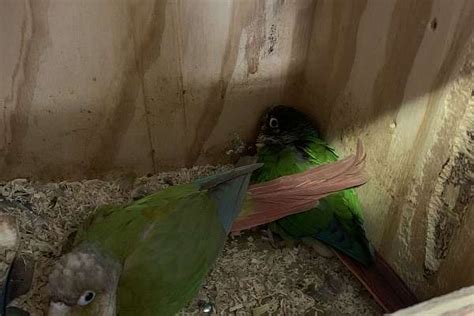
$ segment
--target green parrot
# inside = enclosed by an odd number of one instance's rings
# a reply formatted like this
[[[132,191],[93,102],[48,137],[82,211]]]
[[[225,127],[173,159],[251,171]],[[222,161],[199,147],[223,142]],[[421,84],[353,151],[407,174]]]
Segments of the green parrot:
[[[220,252],[233,223],[239,212],[244,200],[252,172],[262,164],[252,164],[198,180],[190,184],[174,186],[131,203],[127,206],[109,206],[99,209],[90,220],[86,228],[77,233],[74,249],[61,257],[55,265],[49,277],[51,299],[49,315],[174,315],[192,298]]]
[[[321,198],[339,190],[361,185],[367,181],[363,169],[365,156],[358,150],[357,154],[346,159],[300,173],[256,185],[247,190],[251,173],[263,165],[259,163],[240,167],[227,172],[197,180],[190,184],[174,186],[131,203],[127,206],[106,206],[99,209],[76,235],[73,250],[60,258],[50,273],[49,284],[51,299],[49,315],[174,315],[193,297],[223,247],[227,235],[267,223],[310,208]]]
[[[302,112],[287,106],[280,105],[271,108],[263,114],[261,124],[261,130],[257,140],[257,148],[258,162],[265,164],[253,174],[252,181],[258,183],[268,181],[279,177],[301,172],[320,165],[330,163],[338,160],[338,156],[333,149],[320,136],[317,130],[311,122]],[[271,231],[278,234],[284,239],[311,240],[318,240],[351,257],[367,267],[373,262],[374,252],[372,247],[366,237],[363,225],[362,208],[357,195],[353,189],[347,189],[332,194],[320,200],[318,204],[309,211],[288,216],[270,224]]]

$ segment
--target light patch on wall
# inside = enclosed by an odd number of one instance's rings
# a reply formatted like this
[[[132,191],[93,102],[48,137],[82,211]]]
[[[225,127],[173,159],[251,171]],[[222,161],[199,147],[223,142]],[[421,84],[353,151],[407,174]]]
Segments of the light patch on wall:
[[[445,103],[468,103],[467,108],[452,144],[452,152],[444,164],[439,174],[435,188],[428,207],[425,252],[425,278],[436,273],[447,256],[452,242],[463,223],[463,219],[471,207],[474,190],[474,161],[473,157],[474,139],[474,101],[470,93],[461,87],[467,87],[472,79],[474,63],[467,63],[458,79],[453,84],[453,88]]]

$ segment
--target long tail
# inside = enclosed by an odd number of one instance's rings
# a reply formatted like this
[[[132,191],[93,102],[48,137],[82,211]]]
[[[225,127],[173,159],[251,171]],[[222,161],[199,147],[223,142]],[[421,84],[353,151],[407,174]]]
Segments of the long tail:
[[[365,267],[360,263],[336,250],[333,250],[335,254],[346,267],[360,281],[373,297],[386,312],[391,313],[401,309],[418,303],[417,298],[403,281],[390,266],[380,255],[377,251],[374,251],[374,261],[371,266]]]
[[[361,185],[367,182],[367,178],[364,171],[366,156],[361,142],[359,141],[357,147],[356,154],[342,160],[316,167],[304,172],[283,177],[263,183],[252,185],[247,193],[246,205],[232,226],[231,231],[235,233],[247,229],[272,222],[286,216],[306,211],[314,207],[320,199],[325,197],[334,192]]]
[[[251,186],[247,193],[246,205],[232,226],[231,232],[237,232],[274,221],[289,215],[306,211],[314,207],[318,200],[334,192],[363,184],[367,181],[364,171],[365,161],[365,154],[361,143],[359,141],[356,154],[340,161],[317,167],[305,172],[283,177],[267,182]],[[341,261],[358,279],[386,312],[392,312],[412,305],[418,302],[415,296],[397,274],[375,250],[374,253],[374,261],[368,268],[346,255],[334,250],[337,256]]]

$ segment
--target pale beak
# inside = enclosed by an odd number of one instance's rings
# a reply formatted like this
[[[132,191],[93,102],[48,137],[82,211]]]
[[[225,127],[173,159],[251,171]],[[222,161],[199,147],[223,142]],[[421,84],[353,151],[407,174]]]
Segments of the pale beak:
[[[265,145],[265,142],[266,138],[263,133],[260,133],[257,138],[256,141],[255,146],[257,149],[257,150],[261,148]]]
[[[70,314],[71,308],[71,307],[61,302],[51,302],[50,305],[48,313],[49,316],[65,316]]]

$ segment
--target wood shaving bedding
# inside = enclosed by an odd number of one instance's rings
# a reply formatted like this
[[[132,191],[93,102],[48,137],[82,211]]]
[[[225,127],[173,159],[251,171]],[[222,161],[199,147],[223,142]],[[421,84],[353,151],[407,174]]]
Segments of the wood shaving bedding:
[[[356,280],[337,260],[320,257],[309,247],[294,244],[284,247],[276,247],[264,229],[229,238],[215,267],[206,280],[198,295],[180,314],[187,315],[202,315],[202,303],[208,303],[213,306],[213,312],[222,315],[311,315],[321,314],[374,315],[383,313],[380,309]],[[196,178],[213,174],[232,167],[228,166],[202,166],[138,178],[128,175],[123,175],[110,180],[88,180],[71,182],[41,183],[20,179],[0,183],[0,212],[17,216],[21,238],[21,252],[32,256],[36,261],[36,269],[32,288],[28,294],[15,300],[13,304],[28,311],[33,315],[45,315],[48,303],[47,278],[54,260],[60,256],[68,238],[97,207],[111,203],[124,203],[172,185],[186,183]]]

